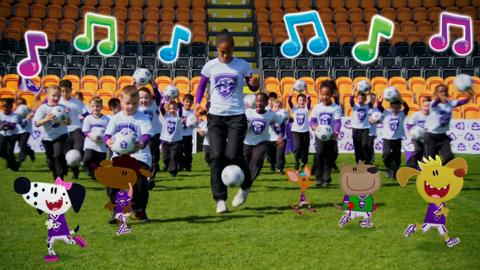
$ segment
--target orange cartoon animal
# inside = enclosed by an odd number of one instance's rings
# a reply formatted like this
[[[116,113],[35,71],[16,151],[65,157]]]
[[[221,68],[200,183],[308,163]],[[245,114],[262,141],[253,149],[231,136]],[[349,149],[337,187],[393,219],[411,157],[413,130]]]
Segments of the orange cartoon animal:
[[[310,203],[305,195],[305,191],[312,185],[316,182],[310,178],[311,174],[311,171],[309,167],[305,166],[303,172],[301,172],[289,169],[286,170],[286,175],[291,182],[296,183],[300,186],[301,193],[299,203],[291,206],[295,213],[301,215],[304,213],[299,209],[303,206],[306,206],[308,211],[315,212],[315,209],[311,207]]]

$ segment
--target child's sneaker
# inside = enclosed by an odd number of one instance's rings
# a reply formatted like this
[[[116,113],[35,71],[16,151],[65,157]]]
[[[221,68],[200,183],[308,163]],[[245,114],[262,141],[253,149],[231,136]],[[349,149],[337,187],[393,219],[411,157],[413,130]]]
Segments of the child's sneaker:
[[[76,244],[82,248],[86,248],[87,247],[87,243],[86,240],[85,240],[79,235],[78,235],[74,237],[74,242],[75,240]]]
[[[147,186],[148,190],[153,190],[153,189],[155,186],[155,181],[153,177],[148,177],[147,180]]]
[[[232,206],[234,207],[238,207],[245,203],[246,200],[251,189],[249,188],[248,188],[244,190],[241,187],[235,196],[232,202]]]
[[[411,236],[414,232],[415,234],[416,228],[416,224],[409,224],[405,231],[404,232],[404,236],[407,237]]]
[[[223,200],[218,200],[217,202],[216,209],[216,213],[218,214],[227,213],[228,211],[226,202]]]
[[[363,228],[372,228],[373,226],[373,222],[369,220],[361,220],[360,222],[360,226]]]
[[[446,245],[450,248],[455,246],[456,245],[460,243],[460,239],[457,237],[450,237],[449,239],[445,241]]]
[[[48,255],[44,257],[45,262],[54,262],[58,261],[59,257],[58,259],[58,256],[54,255]]]
[[[349,217],[348,214],[344,214],[346,215],[343,215],[338,224],[339,226],[343,228],[348,222],[349,221]]]

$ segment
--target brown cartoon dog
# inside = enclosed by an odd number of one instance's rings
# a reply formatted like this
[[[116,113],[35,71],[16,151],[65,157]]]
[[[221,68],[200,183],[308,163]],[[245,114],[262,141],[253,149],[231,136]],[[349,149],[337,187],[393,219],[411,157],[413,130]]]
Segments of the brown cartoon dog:
[[[292,208],[296,214],[302,215],[304,213],[299,209],[303,206],[306,206],[308,211],[315,212],[315,209],[311,207],[311,205],[305,195],[305,191],[312,185],[316,182],[310,178],[311,174],[311,171],[309,167],[305,166],[303,172],[296,171],[289,169],[286,170],[286,175],[288,178],[288,180],[299,185],[301,190],[300,201],[298,205],[293,205]]]
[[[342,191],[345,195],[343,201],[342,209],[346,211],[339,222],[339,226],[343,227],[352,219],[359,217],[363,218],[360,222],[360,226],[364,228],[370,228],[374,225],[371,220],[373,212],[377,209],[373,199],[373,193],[379,189],[381,185],[381,179],[378,173],[378,168],[372,165],[358,164],[360,165],[348,166],[343,167],[341,171],[341,179],[340,186]]]

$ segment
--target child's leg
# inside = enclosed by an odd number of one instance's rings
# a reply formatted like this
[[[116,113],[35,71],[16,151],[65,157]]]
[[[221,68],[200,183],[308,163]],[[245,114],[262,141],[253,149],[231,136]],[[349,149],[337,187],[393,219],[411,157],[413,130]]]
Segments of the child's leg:
[[[20,166],[17,162],[14,154],[14,150],[15,144],[17,140],[17,136],[15,135],[11,135],[13,136],[6,136],[6,142],[5,146],[7,165],[10,169],[14,171],[18,171]]]
[[[276,165],[278,170],[283,171],[285,164],[285,152],[286,142],[285,140],[281,140],[283,141],[279,143],[276,143]]]
[[[368,165],[371,158],[372,152],[371,153],[372,149],[369,146],[369,129],[362,129],[361,136],[360,135],[361,140],[360,140],[362,151],[363,149],[363,158],[362,160]]]
[[[293,150],[296,163],[299,163],[301,159],[301,138],[301,133],[296,132],[292,132],[294,147],[294,149]],[[298,169],[297,167],[296,169]]]
[[[192,136],[184,136],[183,138],[182,149],[183,157],[182,159],[183,163],[182,167],[187,171],[191,171],[192,163],[192,151],[193,145],[192,140],[193,140]]]
[[[181,155],[182,151],[182,142],[180,141],[178,142],[177,142],[170,144],[170,158],[168,171],[172,174],[177,174],[179,169],[179,165],[178,160],[180,160]]]
[[[303,132],[303,140],[302,138],[303,146],[302,164],[302,166],[304,166],[308,164],[308,158],[310,146],[310,134],[309,132],[305,132],[304,134]]]
[[[362,130],[360,129],[358,129],[352,128],[352,135],[354,150],[355,159],[357,164],[362,160],[365,160],[365,158],[363,154],[362,141],[362,137],[361,139],[362,134]]]
[[[440,151],[441,153],[443,165],[454,159],[454,154],[452,153],[449,136],[445,134],[442,134],[441,139]]]
[[[388,171],[391,171],[392,169],[392,147],[391,140],[385,139],[383,139],[383,160],[384,164]]]
[[[243,147],[243,156],[246,164],[248,165],[250,173],[251,173],[250,168],[250,163],[252,159],[253,151],[253,147],[255,146],[244,144]]]
[[[25,160],[28,153],[28,147],[27,142],[30,134],[26,132],[25,132],[21,134],[18,134],[18,143],[20,150],[18,157],[18,162],[22,162]]]
[[[228,127],[227,142],[225,152],[225,159],[228,163],[226,164],[234,164],[240,167],[245,174],[244,181],[241,187],[244,190],[251,186],[252,182],[250,172],[246,162],[243,157],[243,144],[246,134],[248,126],[247,125],[247,120],[245,115],[240,115],[238,116],[228,117],[226,121]],[[209,137],[211,132],[209,127]]]
[[[228,195],[227,188],[223,183],[221,179],[221,173],[226,164],[228,164],[225,159],[224,153],[226,146],[226,141],[228,133],[227,129],[227,125],[223,121],[222,117],[208,114],[208,123],[210,150],[210,173],[211,187],[212,195],[214,200],[226,200]]]
[[[55,169],[55,177],[59,177],[63,179],[66,174],[67,174],[68,168],[67,163],[65,157],[65,143],[69,135],[65,134],[53,141],[53,158]]]
[[[316,159],[315,157],[316,162],[315,171],[315,175],[316,183],[318,184],[323,183],[323,179],[322,177],[324,168],[325,150],[325,143],[317,138],[315,138],[316,151],[315,153]]]
[[[153,163],[152,168],[156,173],[159,169],[160,151],[160,134],[156,134],[151,138],[150,143],[150,147]]]
[[[257,178],[263,166],[263,163],[266,155],[267,149],[267,142],[263,142],[253,147],[249,164],[249,168],[251,176],[252,182]]]
[[[210,147],[208,145],[204,145],[203,147],[204,157],[205,162],[209,165],[210,163]]]
[[[330,183],[331,181],[331,174],[334,164],[334,163],[333,159],[331,159],[327,158],[335,155],[335,145],[336,141],[334,140],[329,140],[331,141],[326,141],[324,147],[324,152],[323,157],[324,159],[322,173],[322,179],[324,183]]]
[[[393,175],[395,178],[396,174],[396,173],[400,167],[401,163],[401,148],[402,140],[400,139],[396,140],[393,140],[392,143],[393,143],[392,148],[392,167]]]
[[[71,148],[69,149],[75,149],[79,151],[82,156],[83,154],[84,139],[84,135],[81,130],[82,129],[77,129],[75,130],[69,134],[69,137],[71,141]],[[79,175],[79,166],[75,167],[72,167],[73,177],[75,179],[77,179]]]
[[[270,163],[270,168],[271,166],[272,171],[274,171],[276,167],[276,142],[274,141],[269,141],[267,145],[268,148],[267,153],[268,158]]]
[[[147,177],[144,176],[140,174],[139,173],[137,181],[133,187],[132,205],[132,209],[136,212],[140,211],[144,211],[147,207],[147,205],[149,197],[149,191],[147,187]],[[142,162],[138,161],[140,168],[149,170],[150,168],[148,165]]]
[[[165,141],[163,141],[162,144],[162,156],[164,165],[168,171],[168,169],[170,161],[170,143]]]
[[[375,136],[368,136],[368,145],[370,156],[367,157],[367,164],[372,164],[374,163],[375,151],[374,146]]]
[[[417,168],[418,165],[418,161],[420,161],[423,159],[424,153],[424,144],[420,141],[416,140],[412,140],[412,142],[414,146],[414,153],[406,163],[406,166],[413,168]]]
[[[435,158],[435,157],[438,153],[437,146],[437,136],[434,134],[426,132],[425,135],[425,156]]]
[[[56,175],[55,169],[56,171],[55,163],[53,155],[54,152],[53,147],[53,141],[48,141],[42,140],[42,143],[44,147],[48,166],[53,175],[54,180]]]

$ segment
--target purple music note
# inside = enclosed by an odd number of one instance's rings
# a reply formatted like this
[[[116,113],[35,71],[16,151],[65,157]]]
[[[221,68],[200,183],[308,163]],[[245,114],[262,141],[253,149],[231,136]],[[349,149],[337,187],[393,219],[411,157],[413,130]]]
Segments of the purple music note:
[[[453,44],[453,52],[460,56],[467,56],[472,52],[473,48],[473,31],[472,20],[470,17],[458,14],[447,12],[442,12],[440,16],[440,32],[432,36],[429,41],[430,48],[434,51],[438,52],[442,52],[446,50],[450,43],[450,31],[449,26],[455,26],[463,28],[463,34],[462,39],[456,40]]]
[[[24,35],[24,39],[25,39],[28,57],[23,59],[18,63],[17,70],[18,74],[26,78],[33,78],[37,76],[41,72],[42,68],[42,64],[38,52],[39,49],[44,49],[48,48],[48,39],[46,33],[39,31],[27,31]]]

